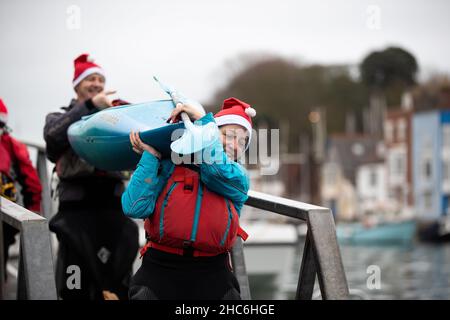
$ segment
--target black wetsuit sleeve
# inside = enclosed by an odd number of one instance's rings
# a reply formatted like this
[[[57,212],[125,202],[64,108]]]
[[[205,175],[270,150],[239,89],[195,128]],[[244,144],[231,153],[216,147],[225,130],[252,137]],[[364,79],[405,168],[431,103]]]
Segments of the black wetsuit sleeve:
[[[51,113],[47,115],[44,128],[44,139],[46,143],[46,150],[48,159],[55,163],[58,159],[70,146],[68,139],[67,130],[71,124],[81,119],[83,116],[91,114],[98,111],[90,99],[84,102],[74,104],[68,111]]]

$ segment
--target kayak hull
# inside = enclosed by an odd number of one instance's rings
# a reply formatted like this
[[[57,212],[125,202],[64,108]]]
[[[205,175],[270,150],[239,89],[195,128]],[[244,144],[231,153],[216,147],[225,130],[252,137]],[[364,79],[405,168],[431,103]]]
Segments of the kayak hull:
[[[140,132],[140,137],[143,142],[149,144],[162,153],[163,157],[170,157],[170,144],[175,130],[185,128],[183,123],[170,124],[166,122],[174,107],[173,100],[162,100],[109,108],[85,117],[71,125],[68,130],[69,142],[76,153],[87,162],[99,169],[106,170],[134,170],[141,156],[132,150],[129,135],[130,131]],[[183,130],[178,130],[175,138],[180,136]]]

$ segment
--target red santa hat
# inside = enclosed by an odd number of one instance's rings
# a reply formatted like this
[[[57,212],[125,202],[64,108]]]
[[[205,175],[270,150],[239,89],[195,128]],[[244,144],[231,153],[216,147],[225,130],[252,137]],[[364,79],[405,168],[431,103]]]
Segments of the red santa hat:
[[[8,111],[6,106],[1,98],[0,99],[0,122],[7,124],[8,116]]]
[[[99,65],[95,64],[93,59],[87,54],[82,54],[74,60],[74,66],[75,68],[73,82],[74,89],[81,81],[87,77],[92,74],[97,73],[105,77],[105,74],[103,70]]]
[[[225,125],[231,124],[235,124],[243,126],[249,133],[249,138],[247,147],[251,140],[252,128],[252,122],[251,118],[256,115],[256,111],[249,104],[232,97],[227,99],[223,103],[222,110],[214,115],[216,123],[219,127]]]

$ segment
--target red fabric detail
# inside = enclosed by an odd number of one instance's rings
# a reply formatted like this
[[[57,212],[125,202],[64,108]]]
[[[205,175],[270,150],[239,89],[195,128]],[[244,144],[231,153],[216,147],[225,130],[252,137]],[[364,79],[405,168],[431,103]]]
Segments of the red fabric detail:
[[[184,181],[185,177],[184,168],[182,167],[176,166],[172,175],[173,175],[173,180],[176,182],[180,182]]]
[[[184,183],[184,193],[192,193],[193,191],[194,180],[193,177],[186,177]]]
[[[223,103],[222,109],[225,109],[233,107],[237,105],[238,105],[244,108],[250,107],[250,105],[236,98],[232,97],[231,98],[225,99]]]
[[[112,104],[112,106],[118,106],[127,105],[131,104],[131,103],[121,99],[116,99],[111,102]]]
[[[248,238],[248,233],[243,230],[240,226],[238,226],[238,230],[237,232],[238,236],[242,238],[243,241],[246,241]]]
[[[252,121],[250,117],[246,114],[245,109],[251,107],[250,105],[235,98],[229,98],[225,100],[224,100],[222,108],[222,110],[215,114],[214,117],[216,118],[227,115],[235,115],[243,117],[246,120],[252,125]]]
[[[143,257],[150,246],[150,242],[147,242],[140,250],[140,260]]]
[[[7,137],[9,137],[5,134],[1,136],[0,151],[0,172],[10,177],[11,164],[12,160],[11,158],[12,152],[9,141],[7,141]]]
[[[226,251],[230,250],[236,239],[236,234],[239,217],[236,212],[232,210],[232,218],[230,221],[230,225],[228,228],[228,235],[223,246],[221,243],[227,229],[229,217],[227,204],[226,203],[225,198],[211,191],[207,188],[203,188],[203,198],[202,207],[200,213],[200,219],[198,224],[197,237],[196,241],[198,246],[205,250],[217,250]],[[231,201],[229,202],[232,208]]]
[[[2,99],[0,99],[0,119],[2,119],[2,118],[6,120],[8,115],[8,111],[7,108]],[[5,123],[7,122],[5,121],[4,121]]]
[[[149,247],[162,251],[173,254],[182,255],[184,255],[184,250],[181,248],[176,248],[168,246],[163,245],[155,242],[149,241],[144,248],[147,247],[144,252],[145,255],[145,253]],[[193,250],[192,256],[197,257],[208,257],[215,256],[220,253],[215,253],[205,252],[198,250]]]
[[[82,54],[74,60],[74,69],[75,67],[73,81],[74,81],[86,70],[92,68],[101,68],[100,66],[96,64],[91,61],[87,61],[89,60],[89,55],[87,54]]]
[[[41,210],[41,197],[42,187],[36,170],[32,165],[26,145],[16,140],[6,133],[1,136],[1,148],[6,151],[6,153],[2,152],[0,159],[2,164],[0,165],[2,173],[3,173],[9,176],[9,173],[13,164],[17,165],[18,172],[16,173],[22,183],[23,193],[27,196],[24,200],[26,209],[39,213]]]
[[[194,221],[196,201],[200,183],[200,178],[197,172],[181,166],[176,166],[174,171],[160,195],[158,197],[153,214],[144,222],[144,227],[151,241],[163,245],[173,248],[183,248],[183,243],[185,240],[190,241]],[[211,254],[217,254],[231,250],[232,246],[236,240],[239,223],[239,217],[231,201],[229,201],[231,209],[231,218],[229,214],[225,198],[209,190],[207,187],[203,186],[203,194],[196,235],[195,240],[192,244],[193,248],[203,252],[207,252]],[[177,184],[172,191],[164,209],[164,216],[161,220],[161,212],[164,201],[171,187],[175,182]],[[192,192],[185,192],[184,188],[186,184],[192,182]],[[163,224],[163,234],[160,238],[161,221]],[[229,223],[228,234],[222,244],[227,228]],[[183,172],[183,179],[179,178]]]

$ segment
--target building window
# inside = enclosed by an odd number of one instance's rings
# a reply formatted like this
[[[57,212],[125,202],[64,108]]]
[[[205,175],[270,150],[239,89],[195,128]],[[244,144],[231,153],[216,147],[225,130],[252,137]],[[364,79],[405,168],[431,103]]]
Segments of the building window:
[[[432,161],[433,155],[433,145],[431,136],[427,135],[429,136],[424,137],[422,151],[421,149],[422,167],[421,169],[422,173],[422,179],[426,180],[427,181],[431,180],[433,173]]]
[[[397,177],[403,177],[404,175],[404,158],[403,154],[396,154],[393,158],[393,167],[392,165],[393,171],[393,175]]]
[[[450,159],[445,159],[443,163],[443,183],[450,183]]]
[[[444,126],[443,124],[443,148],[446,149],[450,149],[450,126],[449,124],[445,124]]]
[[[448,217],[450,214],[450,197],[447,196],[445,199],[446,206],[445,207],[445,212]]]
[[[397,156],[396,163],[396,171],[398,175],[403,175],[404,170],[403,169],[403,157],[399,156],[398,158]]]
[[[430,180],[432,176],[432,167],[431,158],[425,158],[423,164],[423,178],[426,180]]]
[[[370,174],[369,179],[370,186],[375,187],[377,183],[377,178],[376,169],[372,169],[374,170],[370,170]]]
[[[391,121],[389,120],[387,120],[385,124],[385,139],[387,143],[392,142],[393,138],[393,126]]]
[[[424,204],[424,208],[427,210],[432,209],[432,193],[427,191],[428,192],[425,192],[423,196]]]
[[[360,143],[356,143],[351,146],[352,153],[356,156],[360,156],[364,155],[365,149],[364,145]]]
[[[403,141],[406,140],[406,120],[404,119],[399,119],[397,123],[397,138],[399,141]]]

